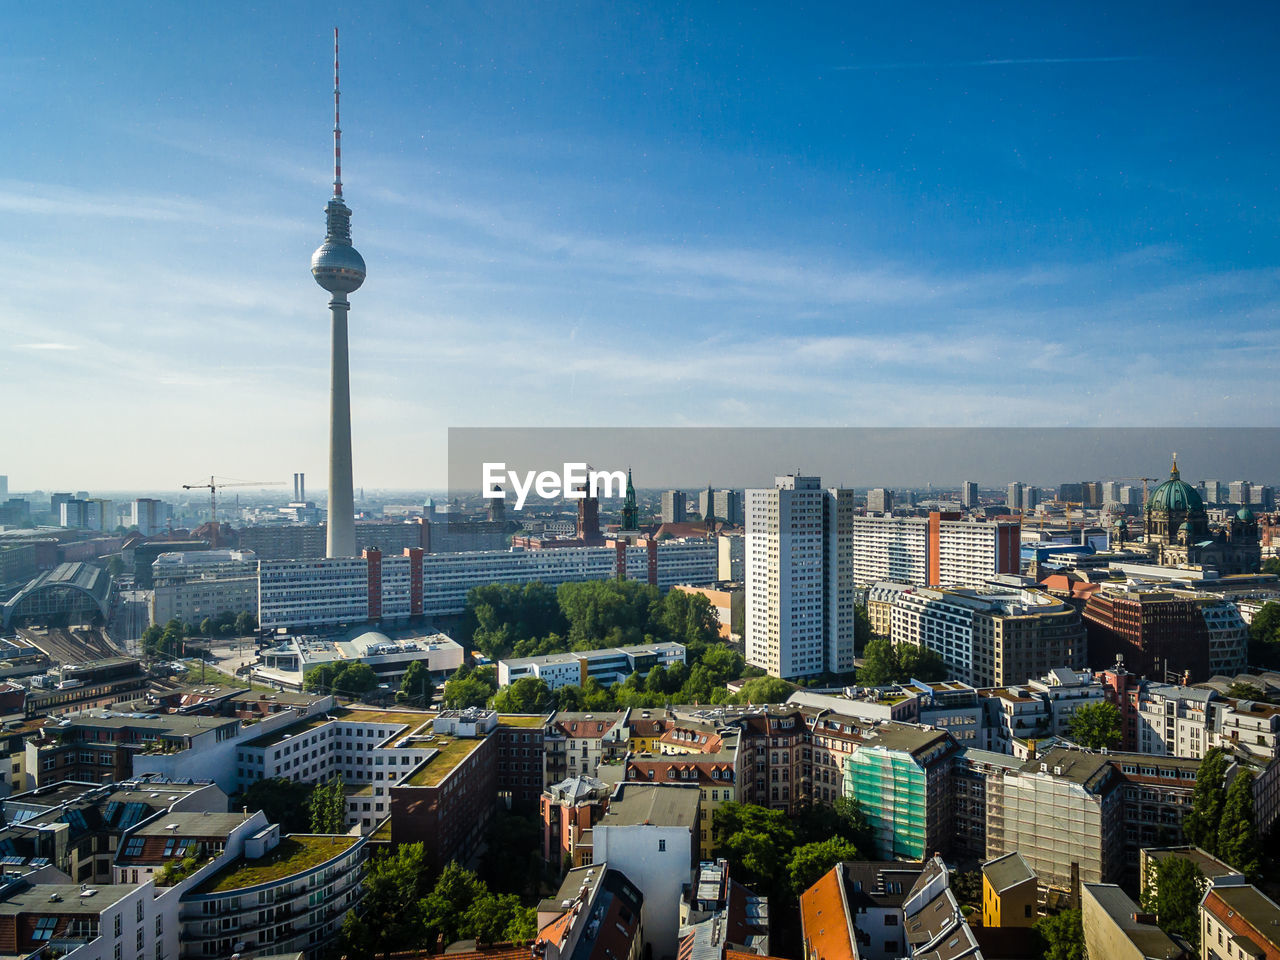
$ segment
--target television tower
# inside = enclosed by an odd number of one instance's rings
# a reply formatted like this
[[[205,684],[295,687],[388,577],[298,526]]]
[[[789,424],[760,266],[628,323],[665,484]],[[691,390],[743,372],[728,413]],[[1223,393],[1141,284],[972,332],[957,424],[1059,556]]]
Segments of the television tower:
[[[325,240],[312,256],[311,271],[317,283],[332,295],[329,304],[332,331],[331,362],[330,450],[328,484],[327,557],[353,557],[356,552],[352,468],[347,295],[361,287],[366,275],[364,260],[351,244],[350,211],[343,201],[341,175],[338,66],[338,29],[334,28],[334,192],[326,207],[327,234]]]

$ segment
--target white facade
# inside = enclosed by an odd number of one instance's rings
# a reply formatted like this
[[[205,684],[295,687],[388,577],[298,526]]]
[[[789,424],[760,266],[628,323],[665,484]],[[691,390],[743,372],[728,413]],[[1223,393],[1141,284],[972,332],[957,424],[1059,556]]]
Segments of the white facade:
[[[471,587],[500,583],[522,584],[540,582],[553,587],[566,582],[613,579],[618,571],[617,553],[613,546],[425,554],[422,558],[422,615],[428,619],[462,614]],[[364,622],[369,619],[369,562],[362,558],[344,559],[262,561],[259,566],[260,625],[265,629],[312,627]],[[717,578],[717,543],[707,539],[678,539],[657,543],[657,585],[664,590],[679,583],[708,582]],[[381,558],[381,619],[407,618],[412,612],[412,565],[410,557],[384,554]],[[625,565],[627,579],[646,581],[649,575],[648,548],[642,544],[626,546]]]
[[[137,498],[131,503],[130,522],[142,536],[152,536],[163,532],[169,527],[172,517],[172,505],[164,501],[151,498]]]
[[[1201,610],[1209,635],[1209,670],[1212,675],[1232,676],[1247,670],[1249,630],[1234,602],[1223,599],[1207,601],[1201,604]]]
[[[924,518],[863,516],[852,518],[853,546],[853,577],[856,583],[868,585],[883,581],[913,584],[925,584],[928,578],[928,521]]]
[[[606,687],[626,679],[633,671],[645,676],[656,666],[668,668],[677,662],[685,662],[685,646],[677,643],[659,643],[655,644],[572,652],[533,657],[499,660],[497,674],[499,686],[506,686],[522,678],[531,676],[544,680],[553,691],[568,686],[579,685],[589,676]]]
[[[593,861],[621,871],[643,894],[643,934],[646,947],[650,947],[655,960],[676,957],[680,906],[684,887],[691,881],[695,847],[694,829],[687,825],[664,826],[655,824],[612,825],[607,815],[593,830]]]

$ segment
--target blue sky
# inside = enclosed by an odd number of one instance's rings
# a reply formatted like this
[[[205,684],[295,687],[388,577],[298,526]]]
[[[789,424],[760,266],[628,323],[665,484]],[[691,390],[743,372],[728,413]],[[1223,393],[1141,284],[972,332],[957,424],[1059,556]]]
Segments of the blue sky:
[[[215,5],[29,5],[8,19],[0,50],[7,133],[0,145],[0,237],[9,283],[0,321],[0,405],[11,488],[173,488],[201,476],[322,478],[327,450],[327,314],[307,261],[322,237],[330,170],[330,28],[342,27],[345,191],[370,278],[351,301],[356,483],[370,488],[442,485],[447,427],[543,425],[1280,425],[1276,320],[1280,299],[1274,10],[1191,5],[830,5],[324,4]]]

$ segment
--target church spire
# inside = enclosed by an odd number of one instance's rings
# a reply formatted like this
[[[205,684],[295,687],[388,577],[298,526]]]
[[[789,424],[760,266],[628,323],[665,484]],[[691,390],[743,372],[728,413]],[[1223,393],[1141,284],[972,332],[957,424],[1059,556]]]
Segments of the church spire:
[[[638,508],[635,490],[633,485],[631,468],[628,467],[626,492],[622,515],[622,529],[627,530],[639,530],[638,517]]]

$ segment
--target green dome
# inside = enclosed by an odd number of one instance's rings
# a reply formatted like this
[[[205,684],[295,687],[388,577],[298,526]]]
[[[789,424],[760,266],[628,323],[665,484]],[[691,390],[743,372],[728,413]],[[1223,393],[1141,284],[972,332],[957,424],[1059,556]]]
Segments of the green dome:
[[[1242,506],[1236,513],[1236,518],[1245,523],[1252,523],[1255,521],[1255,517],[1251,510],[1246,506]]]
[[[1180,479],[1180,475],[1175,462],[1169,479],[1158,486],[1152,494],[1148,504],[1148,512],[1172,513],[1176,512],[1189,513],[1204,512],[1204,507],[1202,499],[1194,488]]]

